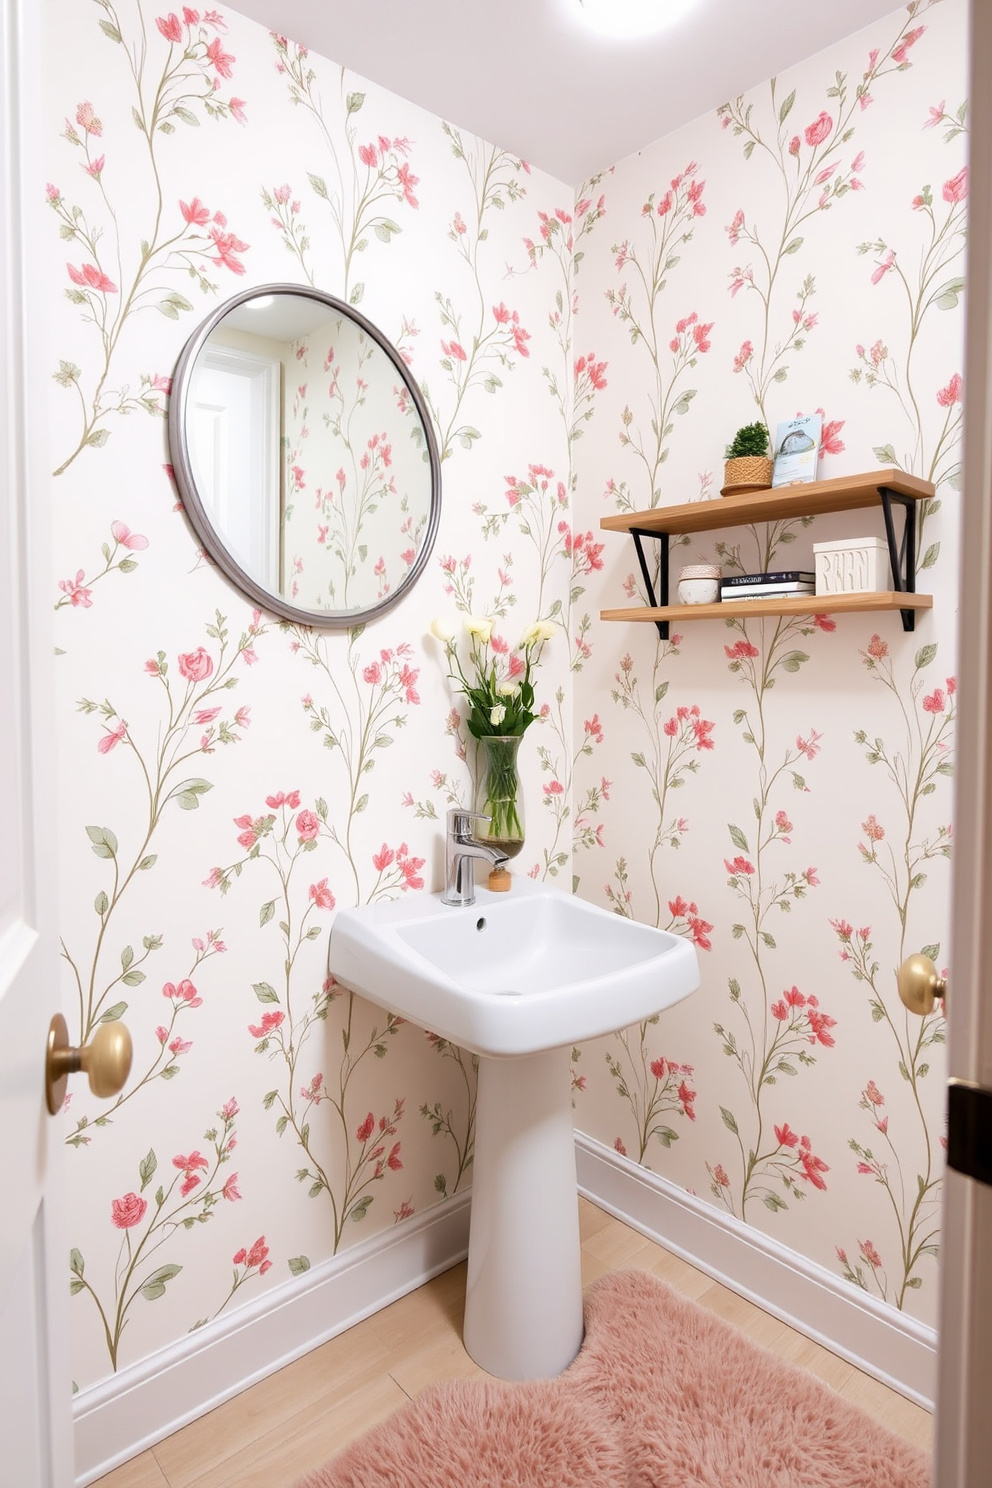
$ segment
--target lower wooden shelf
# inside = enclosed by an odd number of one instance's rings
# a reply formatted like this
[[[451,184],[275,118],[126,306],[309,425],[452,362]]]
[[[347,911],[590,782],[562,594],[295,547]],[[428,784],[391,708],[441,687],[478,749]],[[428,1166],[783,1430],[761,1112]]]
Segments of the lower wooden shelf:
[[[678,622],[721,618],[725,619],[884,611],[931,609],[933,604],[932,595],[893,591],[820,595],[805,595],[738,601],[723,601],[709,604],[609,609],[600,611],[600,619],[607,621]]]

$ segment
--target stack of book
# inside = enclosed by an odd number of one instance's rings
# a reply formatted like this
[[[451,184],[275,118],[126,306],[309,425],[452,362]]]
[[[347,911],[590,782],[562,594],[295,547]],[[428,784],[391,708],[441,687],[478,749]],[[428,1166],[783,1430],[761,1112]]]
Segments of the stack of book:
[[[815,572],[792,570],[730,576],[722,578],[720,594],[721,600],[747,600],[774,597],[787,597],[797,595],[815,595]]]

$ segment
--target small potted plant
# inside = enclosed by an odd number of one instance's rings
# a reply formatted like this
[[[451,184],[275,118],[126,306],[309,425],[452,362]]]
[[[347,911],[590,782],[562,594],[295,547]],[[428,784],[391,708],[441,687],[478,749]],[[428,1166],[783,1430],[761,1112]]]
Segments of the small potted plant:
[[[769,434],[766,426],[758,421],[739,429],[725,451],[725,483],[720,495],[726,496],[751,491],[767,489],[772,485],[773,461],[768,454]]]

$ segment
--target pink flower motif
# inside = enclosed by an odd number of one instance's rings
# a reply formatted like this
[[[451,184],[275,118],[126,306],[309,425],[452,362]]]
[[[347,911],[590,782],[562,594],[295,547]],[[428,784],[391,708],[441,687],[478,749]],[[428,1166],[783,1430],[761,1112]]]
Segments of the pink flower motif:
[[[945,708],[945,696],[942,689],[938,688],[930,695],[924,697],[922,705],[924,711],[934,714],[943,713]]]
[[[382,676],[382,672],[379,662],[374,662],[364,668],[362,673],[364,681],[371,685],[376,685],[381,682]]]
[[[834,1047],[835,1041],[828,1031],[831,1027],[836,1026],[836,1020],[810,1005],[807,1009],[807,1014],[812,1032],[808,1042],[813,1043],[817,1042],[826,1047]]]
[[[799,1136],[791,1130],[787,1122],[780,1127],[775,1125],[774,1129],[776,1138],[780,1146],[788,1148],[793,1148],[797,1146],[799,1142]]]
[[[146,549],[149,544],[147,538],[138,534],[132,533],[128,526],[121,521],[116,520],[111,523],[111,532],[116,542],[121,546],[133,551]],[[162,379],[162,386],[158,385],[160,379],[156,378],[153,385],[159,390],[171,391],[171,379]]]
[[[871,281],[872,285],[877,285],[884,276],[893,266],[895,259],[895,251],[889,250],[885,255],[882,261],[876,268],[872,274]]]
[[[246,101],[240,99],[232,96],[228,104],[229,109],[231,114],[239,123],[244,124],[247,122],[245,112]],[[294,211],[297,209],[294,204]]]
[[[800,736],[797,735],[796,742],[796,748],[811,761],[816,757],[820,750],[819,740],[821,736],[816,730],[812,730],[809,740],[805,740]]]
[[[193,1046],[192,1041],[187,1041],[178,1037],[169,1042],[169,1049],[172,1054],[176,1056],[182,1055],[188,1052]]]
[[[754,866],[744,857],[738,854],[732,862],[726,859],[724,860],[727,871],[734,876],[754,874],[755,870]]]
[[[618,1152],[620,1155],[627,1156],[627,1150],[621,1138],[619,1136],[615,1138],[614,1145],[614,1150]]]
[[[722,1187],[730,1187],[730,1178],[721,1164],[717,1164],[713,1170],[713,1178],[718,1185]]]
[[[300,805],[300,790],[293,790],[287,793],[278,792],[265,798],[266,805],[275,810],[285,805],[296,811]]]
[[[212,673],[214,669],[212,660],[204,647],[200,646],[193,652],[180,654],[177,663],[180,674],[189,681],[198,682],[206,680]]]
[[[829,1170],[828,1165],[811,1152],[808,1137],[802,1137],[798,1156],[804,1170],[800,1176],[809,1181],[818,1189],[822,1191],[826,1191],[826,1184],[820,1175]]]
[[[320,820],[313,811],[303,809],[296,818],[296,829],[301,842],[313,841],[319,835],[320,827]]]
[[[232,1173],[223,1186],[222,1191],[223,1198],[230,1201],[235,1201],[240,1200],[242,1196],[237,1186],[238,1177],[238,1173]]]
[[[800,154],[801,142],[799,136],[795,134],[790,141],[789,148],[789,152],[791,156],[796,157]]]
[[[830,617],[826,615],[818,614],[813,616],[813,623],[815,627],[827,633],[835,632],[836,628],[836,622]]]
[[[843,441],[838,437],[844,425],[844,420],[826,422],[824,411],[822,408],[817,410],[824,419],[821,435],[820,454],[821,459],[824,453],[842,453],[845,448]]]
[[[377,165],[378,159],[378,155],[375,145],[361,145],[358,150],[359,160],[368,167],[373,168]]]
[[[591,741],[597,744],[602,744],[604,736],[602,725],[596,712],[591,720],[585,720],[583,726],[585,734],[591,738]]]
[[[127,724],[121,719],[113,730],[108,730],[97,743],[98,752],[105,755],[127,736]]]
[[[949,407],[962,401],[963,391],[962,379],[960,374],[954,373],[947,386],[937,392],[936,397],[938,404],[943,407]]]
[[[724,646],[725,654],[730,661],[755,658],[759,655],[759,650],[748,641],[741,639],[732,647]]]
[[[887,656],[889,651],[888,644],[877,634],[873,634],[870,640],[867,650],[867,654],[875,660],[880,660]]]
[[[464,362],[467,358],[464,348],[455,340],[448,344],[442,340],[441,343],[442,349],[446,357],[453,357],[457,360]]]
[[[818,146],[828,138],[833,129],[833,121],[830,115],[822,111],[817,118],[805,129],[804,134],[807,145],[814,148]]]
[[[168,981],[163,987],[163,996],[173,1000],[177,1007],[183,1005],[192,1008],[202,1005],[202,1000],[197,994],[197,990],[192,982],[188,979],[182,979],[178,986]]]
[[[130,1229],[140,1223],[147,1209],[147,1201],[130,1191],[122,1197],[112,1201],[111,1208],[111,1219],[114,1226],[120,1229]]]
[[[205,725],[214,721],[221,711],[220,707],[198,710],[193,716],[192,722],[197,725]]]
[[[283,1010],[265,1012],[259,1025],[248,1025],[248,1030],[254,1038],[261,1039],[266,1037],[282,1024],[285,1016]]]
[[[75,580],[67,579],[59,581],[58,587],[68,596],[73,607],[82,607],[87,608],[91,607],[91,590],[83,586],[84,570],[81,569],[76,572]]]
[[[551,797],[562,795],[564,789],[561,783],[557,779],[553,779],[551,782],[543,786],[543,791],[546,796]]]
[[[76,269],[72,264],[67,264],[67,271],[72,282],[81,287],[93,289],[106,294],[117,293],[117,285],[95,265],[83,264],[80,269]]]
[[[738,209],[729,227],[725,228],[731,244],[736,245],[745,222],[745,215],[742,209]]]
[[[356,1130],[356,1137],[359,1142],[364,1143],[371,1137],[375,1129],[375,1120],[373,1112],[369,1111],[368,1115]]]
[[[235,255],[248,249],[249,245],[238,238],[232,233],[222,231],[217,225],[210,228],[210,234],[218,255],[210,260],[217,266],[224,266],[237,275],[242,275],[246,272],[244,265]]]
[[[95,115],[91,102],[85,101],[79,104],[76,114],[76,121],[87,133],[97,136],[102,135],[102,123]]]
[[[873,1268],[880,1268],[883,1263],[878,1251],[870,1240],[858,1241],[859,1249],[862,1257],[867,1264]]]
[[[173,43],[179,43],[182,39],[182,29],[178,18],[173,12],[166,17],[156,17],[156,26],[164,38]]]
[[[205,226],[210,220],[210,211],[197,196],[189,203],[180,200],[179,204],[181,213],[184,219],[189,225]]]
[[[924,33],[926,26],[921,26],[907,33],[899,47],[892,52],[892,59],[901,66],[908,65],[907,56],[909,50]]]
[[[335,899],[333,893],[327,888],[327,881],[326,877],[309,887],[309,898],[319,909],[332,910],[335,906]]]
[[[207,47],[206,56],[221,77],[229,80],[232,76],[232,65],[236,59],[232,55],[224,53],[219,36]]]
[[[872,812],[861,825],[869,841],[874,842],[883,840],[885,836],[884,828],[878,823],[874,814]]]
[[[404,198],[408,205],[415,209],[419,206],[418,198],[414,195],[412,188],[419,183],[419,178],[411,174],[409,165],[404,163],[397,168],[397,177],[403,191]]]
[[[733,368],[735,373],[742,372],[753,356],[754,351],[753,344],[750,340],[745,340],[742,344],[740,349],[734,360]],[[736,291],[732,288],[732,293]]]
[[[771,1005],[771,1011],[776,1020],[783,1022],[787,1022],[790,1016],[788,1007],[783,1000],[779,1000]]]

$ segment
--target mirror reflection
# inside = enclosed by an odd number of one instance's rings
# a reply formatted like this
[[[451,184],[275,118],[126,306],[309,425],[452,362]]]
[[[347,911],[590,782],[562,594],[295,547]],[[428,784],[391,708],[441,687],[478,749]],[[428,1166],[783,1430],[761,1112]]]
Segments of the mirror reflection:
[[[190,517],[210,554],[234,581],[271,610],[308,623],[350,625],[393,605],[423,567],[437,528],[440,464],[422,397],[397,352],[370,322],[339,300],[302,287],[268,286],[236,296],[211,316],[191,339],[179,364],[169,411],[175,473]]]

